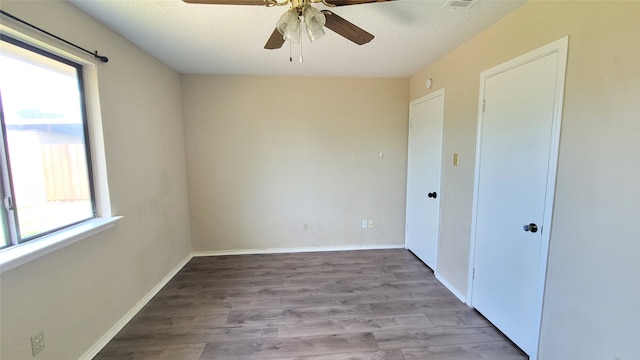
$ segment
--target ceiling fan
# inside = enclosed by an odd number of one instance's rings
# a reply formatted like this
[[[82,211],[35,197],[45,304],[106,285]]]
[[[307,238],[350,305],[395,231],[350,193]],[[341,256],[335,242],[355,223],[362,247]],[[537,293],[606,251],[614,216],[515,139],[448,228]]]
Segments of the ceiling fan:
[[[252,5],[269,7],[290,5],[289,10],[283,14],[277,23],[275,29],[265,44],[264,49],[280,49],[286,40],[296,43],[300,42],[303,23],[311,43],[324,35],[324,26],[360,46],[371,41],[375,36],[328,10],[319,10],[312,6],[313,3],[321,3],[328,7],[354,5],[379,2],[393,1],[395,0],[182,0],[187,3],[223,5]]]

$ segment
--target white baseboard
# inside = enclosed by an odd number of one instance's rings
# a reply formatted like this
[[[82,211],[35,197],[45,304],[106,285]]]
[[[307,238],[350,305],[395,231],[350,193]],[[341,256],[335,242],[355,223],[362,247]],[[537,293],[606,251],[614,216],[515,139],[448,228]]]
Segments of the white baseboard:
[[[215,251],[193,251],[193,257],[212,256],[235,255],[269,254],[280,253],[320,252],[335,251],[369,250],[386,249],[404,249],[404,244],[385,244],[381,245],[363,245],[341,246],[302,247],[300,248],[276,248],[254,249],[225,250]]]
[[[435,275],[436,279],[440,282],[452,293],[461,301],[465,304],[469,305],[469,303],[466,297],[461,294],[450,284],[436,272]]]
[[[98,354],[117,334],[162,288],[182,269],[193,256],[194,255],[190,254],[185,258],[173,269],[152,289],[130,310],[105,334],[84,354],[80,358],[80,360],[90,360]]]

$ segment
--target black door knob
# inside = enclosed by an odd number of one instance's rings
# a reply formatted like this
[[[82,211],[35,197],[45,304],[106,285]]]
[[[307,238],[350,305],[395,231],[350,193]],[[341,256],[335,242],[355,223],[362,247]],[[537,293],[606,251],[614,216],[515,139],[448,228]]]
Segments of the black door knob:
[[[531,223],[527,225],[522,226],[524,231],[529,231],[533,233],[536,233],[538,230],[538,228],[536,224],[535,223]]]
[[[429,194],[428,192],[428,197],[431,198],[437,198],[437,193],[435,192],[430,192]]]

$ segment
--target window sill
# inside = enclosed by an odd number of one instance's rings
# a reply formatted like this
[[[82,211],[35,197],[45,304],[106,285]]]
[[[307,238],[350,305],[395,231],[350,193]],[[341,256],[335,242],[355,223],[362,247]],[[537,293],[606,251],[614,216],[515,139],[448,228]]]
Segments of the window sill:
[[[19,245],[0,251],[0,273],[10,270],[37,259],[45,255],[106,230],[115,226],[116,221],[120,220],[122,216],[96,218],[65,229]]]

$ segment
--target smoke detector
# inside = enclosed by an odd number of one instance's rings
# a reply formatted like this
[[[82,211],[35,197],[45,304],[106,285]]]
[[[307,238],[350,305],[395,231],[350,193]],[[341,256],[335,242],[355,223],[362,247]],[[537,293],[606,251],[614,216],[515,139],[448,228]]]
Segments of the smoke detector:
[[[470,8],[472,7],[480,1],[478,0],[446,0],[443,5],[443,7],[464,8]]]

